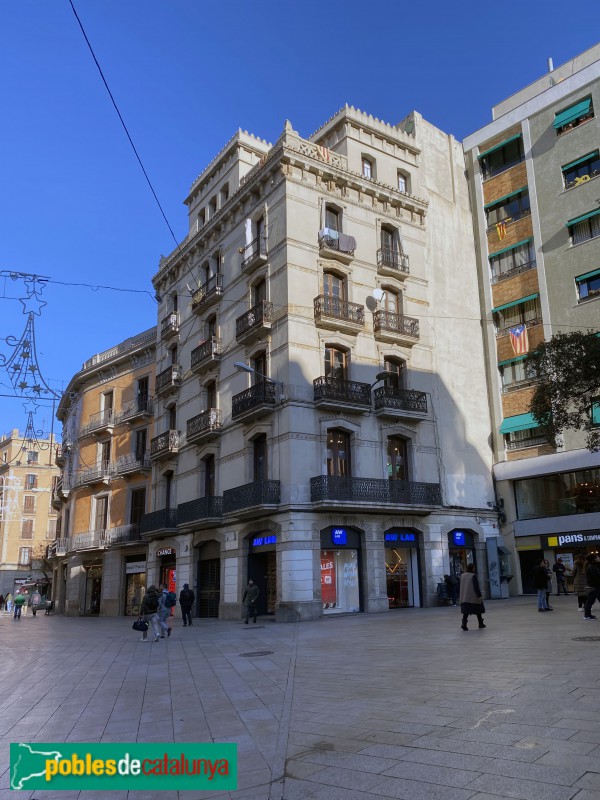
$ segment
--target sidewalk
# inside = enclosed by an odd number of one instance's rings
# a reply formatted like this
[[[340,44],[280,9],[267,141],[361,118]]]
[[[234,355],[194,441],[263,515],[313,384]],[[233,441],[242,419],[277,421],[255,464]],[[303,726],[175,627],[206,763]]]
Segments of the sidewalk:
[[[573,596],[552,598],[555,612],[538,615],[535,596],[487,602],[486,630],[478,630],[472,617],[468,633],[461,630],[458,608],[405,609],[382,615],[356,615],[288,626],[260,618],[257,625],[196,619],[190,629],[175,620],[172,638],[142,645],[130,619],[90,619],[28,614],[19,623],[4,615],[0,619],[2,648],[0,696],[0,797],[18,800],[84,800],[201,800],[218,796],[246,800],[375,800],[398,797],[407,800],[598,800],[600,793],[600,622],[584,622]],[[9,741],[78,741],[229,741],[238,743],[239,790],[233,793],[151,792],[9,792]]]

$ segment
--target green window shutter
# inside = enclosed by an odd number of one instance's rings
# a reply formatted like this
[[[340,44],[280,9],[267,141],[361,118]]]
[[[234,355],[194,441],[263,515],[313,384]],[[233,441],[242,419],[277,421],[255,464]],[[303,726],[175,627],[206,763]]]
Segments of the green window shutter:
[[[589,112],[591,104],[591,98],[587,98],[555,115],[554,128],[558,129],[574,121],[578,118],[585,115]]]
[[[599,150],[597,150],[565,165],[561,168],[563,172],[568,170],[585,162],[597,158],[599,154]]]
[[[522,133],[518,133],[481,153],[478,154],[478,158],[480,159],[489,154],[499,149],[509,143],[513,141],[522,137]]]
[[[566,223],[566,227],[570,227],[575,225],[585,220],[596,216],[600,214],[600,208],[593,211],[587,213],[576,218],[570,220]]]
[[[539,427],[539,425],[535,420],[531,413],[527,413],[505,418],[498,431],[503,434]]]
[[[575,277],[576,282],[580,282],[589,278],[594,277],[600,275],[600,269],[597,269],[579,276]]]
[[[600,399],[592,402],[591,412],[592,424],[600,426]]]
[[[499,306],[492,309],[492,314],[506,309],[535,299],[539,297],[538,293],[533,294],[508,303]]]
[[[527,239],[519,241],[515,244],[506,247],[493,253],[489,254],[489,259],[491,260],[496,257],[504,253],[522,246],[527,244],[533,241],[532,237]]]
[[[514,363],[526,360],[528,356],[526,355],[521,355],[523,356],[519,356],[504,360],[500,362],[498,362],[498,367],[505,366]]]

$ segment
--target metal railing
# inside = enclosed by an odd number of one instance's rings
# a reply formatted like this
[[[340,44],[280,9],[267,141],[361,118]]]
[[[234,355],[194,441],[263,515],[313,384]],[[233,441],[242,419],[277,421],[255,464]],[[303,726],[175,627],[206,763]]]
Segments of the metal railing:
[[[178,430],[169,430],[151,439],[151,444],[150,455],[153,460],[164,456],[178,453],[180,440],[180,435]]]
[[[145,345],[154,344],[156,340],[156,328],[154,327],[137,336],[129,338],[120,344],[101,353],[95,355],[83,363],[82,372],[104,362]]]
[[[495,176],[521,163],[525,160],[525,155],[522,154],[517,157],[509,161],[503,163],[494,168],[486,168],[482,170],[482,178],[484,182]]]
[[[407,254],[393,248],[382,247],[377,252],[377,266],[386,268],[396,270],[404,274],[409,274],[409,258]]]
[[[492,274],[491,283],[495,284],[516,275],[537,267],[536,259],[523,264],[501,273]]]
[[[107,532],[104,528],[99,530],[89,531],[84,533],[76,534],[71,537],[71,550],[96,549],[107,547],[107,541],[106,536]]]
[[[311,502],[318,502],[328,501],[362,503],[383,503],[381,504],[432,506],[441,505],[441,489],[439,484],[407,481],[397,481],[381,479],[334,476],[316,476],[311,479]]]
[[[181,365],[173,364],[158,374],[157,375],[155,381],[155,388],[157,393],[160,393],[168,389],[178,387],[181,382],[183,371]]]
[[[510,329],[523,323],[529,331],[533,327],[542,324],[543,321],[541,317],[537,317],[530,320],[524,320],[521,322],[513,322],[511,325],[501,329],[498,329],[495,334],[496,339],[509,335]]]
[[[119,457],[116,464],[116,470],[117,474],[122,474],[140,471],[151,468],[151,461],[149,453],[139,454],[133,453],[132,453]]]
[[[399,314],[389,312],[384,310],[380,310],[375,312],[373,316],[374,324],[374,332],[378,332],[383,331],[395,333],[402,336],[407,336],[418,339],[419,337],[419,320]]]
[[[209,409],[187,421],[187,428],[186,432],[187,440],[191,441],[195,438],[204,434],[215,431],[220,431],[222,424],[222,414],[220,409]]]
[[[153,398],[148,396],[140,396],[124,404],[118,417],[120,421],[125,421],[141,415],[149,414],[153,414]]]
[[[242,258],[241,267],[242,271],[253,265],[257,261],[262,261],[267,259],[267,240],[265,235],[261,235],[255,239],[249,244],[245,246],[242,252]]]
[[[551,444],[550,438],[546,435],[533,436],[511,441],[506,441],[506,449],[509,450],[525,449],[526,448],[544,445]]]
[[[353,237],[340,234],[336,236],[319,232],[319,246],[325,248],[353,256],[356,249],[349,243],[353,241]]]
[[[164,337],[178,333],[180,321],[179,320],[179,312],[170,312],[161,322],[161,336]]]
[[[108,480],[116,473],[116,466],[113,462],[107,461],[100,461],[95,465],[86,469],[79,471],[77,478],[77,485]]]
[[[374,390],[374,406],[375,410],[386,409],[392,409],[404,411],[416,412],[426,414],[428,410],[427,399],[426,393],[421,391],[401,389],[387,386],[383,386]]]
[[[203,342],[191,352],[191,368],[192,370],[200,368],[205,363],[216,357],[220,357],[222,350],[221,338],[213,336]]]
[[[362,326],[364,323],[364,306],[359,304],[354,303],[329,295],[318,295],[314,300],[314,316],[316,323],[323,318],[333,318]]]
[[[227,490],[223,494],[223,513],[231,513],[256,506],[265,505],[278,505],[280,501],[280,481],[276,480],[265,480],[258,481]]]
[[[140,534],[148,533],[160,530],[176,530],[178,517],[176,508],[174,509],[163,509],[146,514],[141,518],[140,525]]]
[[[313,380],[314,398],[314,402],[325,401],[334,401],[344,403],[350,403],[367,407],[371,405],[371,384],[330,377],[322,376]]]
[[[101,429],[114,424],[115,420],[115,412],[113,408],[108,408],[90,415],[88,423],[82,427],[81,432],[83,434],[91,432],[95,430]]]
[[[205,283],[192,293],[192,297],[191,306],[193,310],[201,308],[211,300],[216,298],[222,295],[223,287],[223,276],[220,272],[209,278]]]
[[[277,396],[275,383],[268,381],[260,381],[242,392],[231,397],[232,407],[232,418],[234,419],[238,416],[245,413],[250,410],[262,405],[266,405],[275,406]]]
[[[486,229],[486,233],[492,232],[496,230],[498,225],[504,225],[505,228],[508,227],[526,217],[531,215],[531,209],[520,209],[516,214],[512,216],[499,221],[495,223],[489,224]]]
[[[68,537],[62,538],[57,538],[54,543],[55,547],[55,556],[64,556],[68,551]]]
[[[106,545],[115,545],[138,541],[140,540],[140,528],[139,524],[127,524],[129,525],[120,526],[106,530],[105,533]]]
[[[262,300],[251,309],[240,317],[236,319],[236,339],[240,338],[252,329],[259,328],[265,324],[271,324],[273,317],[273,304],[268,301]]]
[[[223,498],[220,496],[206,496],[179,505],[177,509],[178,524],[182,525],[200,521],[207,519],[216,519],[222,517],[223,507]]]

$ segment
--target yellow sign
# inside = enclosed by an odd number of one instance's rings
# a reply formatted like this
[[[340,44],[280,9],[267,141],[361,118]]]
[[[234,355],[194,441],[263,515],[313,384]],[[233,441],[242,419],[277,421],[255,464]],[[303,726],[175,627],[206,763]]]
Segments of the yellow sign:
[[[549,535],[548,540],[548,547],[558,547],[559,545],[558,541],[558,537],[555,536],[551,537]]]

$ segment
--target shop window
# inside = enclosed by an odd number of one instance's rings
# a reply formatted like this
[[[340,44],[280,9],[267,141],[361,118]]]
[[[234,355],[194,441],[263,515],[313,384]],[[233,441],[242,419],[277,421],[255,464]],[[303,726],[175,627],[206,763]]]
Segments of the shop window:
[[[600,150],[595,151],[576,160],[562,167],[562,173],[565,190],[580,185],[586,182],[600,174]]]
[[[482,176],[484,181],[520,163],[524,160],[524,154],[522,138],[522,134],[518,134],[480,154],[479,158],[481,166]]]
[[[489,258],[492,284],[535,267],[536,263],[533,240],[529,239],[518,243],[517,244],[491,255]]]
[[[514,481],[518,519],[533,519],[568,515],[600,512],[600,468],[560,473]]]
[[[553,125],[556,131],[559,136],[588,121],[594,117],[594,111],[591,97],[588,97],[555,114],[555,117]]]
[[[337,613],[358,613],[360,609],[358,551],[354,549],[322,549],[321,554],[321,588],[323,608],[323,613],[327,615]]]
[[[598,269],[576,278],[577,297],[579,303],[585,302],[592,299],[600,297],[600,269]]]
[[[334,380],[347,380],[348,367],[347,360],[347,352],[337,347],[327,345],[325,348],[324,373],[326,378],[330,378]]]
[[[387,442],[387,476],[389,480],[393,481],[397,480],[402,481],[409,481],[408,462],[408,449],[406,440],[397,436],[390,436]]]
[[[347,477],[351,477],[350,435],[346,432],[340,429],[331,429],[327,431],[327,476]]]

